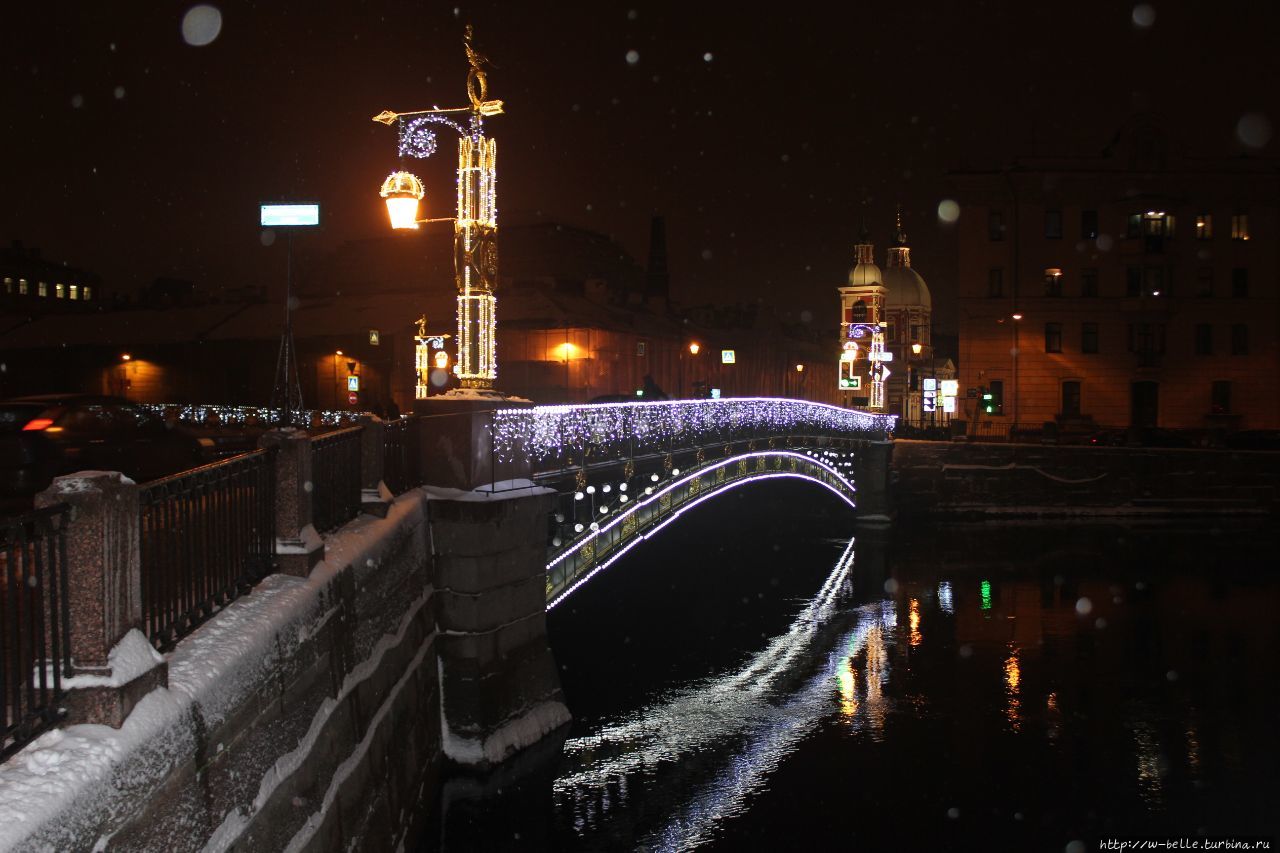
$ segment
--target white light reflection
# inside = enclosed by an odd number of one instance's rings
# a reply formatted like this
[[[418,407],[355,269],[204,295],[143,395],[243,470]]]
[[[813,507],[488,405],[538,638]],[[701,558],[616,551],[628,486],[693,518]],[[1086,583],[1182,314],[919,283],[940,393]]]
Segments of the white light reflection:
[[[685,850],[710,839],[723,819],[741,811],[748,797],[763,786],[771,773],[832,711],[833,698],[844,713],[859,711],[845,704],[845,696],[867,691],[863,706],[875,704],[879,726],[887,709],[881,689],[888,681],[887,645],[897,618],[892,600],[861,607],[856,628],[824,655],[816,655],[814,645],[825,641],[821,633],[840,610],[839,600],[847,585],[853,562],[854,544],[851,540],[830,575],[785,633],[773,639],[740,670],[699,683],[661,703],[641,710],[591,736],[570,739],[563,753],[587,766],[555,780],[555,793],[577,813],[591,806],[605,787],[664,764],[672,768],[689,757],[737,738],[746,739],[717,774],[686,799],[682,810],[662,829],[637,843],[641,849]],[[850,669],[851,660],[865,653],[867,662],[865,679]],[[824,663],[816,674],[803,670],[807,663],[817,660]],[[798,690],[788,684],[802,678]]]
[[[944,581],[939,583],[937,593],[940,609],[945,613],[950,615],[954,614],[954,607],[952,587],[950,581]]]

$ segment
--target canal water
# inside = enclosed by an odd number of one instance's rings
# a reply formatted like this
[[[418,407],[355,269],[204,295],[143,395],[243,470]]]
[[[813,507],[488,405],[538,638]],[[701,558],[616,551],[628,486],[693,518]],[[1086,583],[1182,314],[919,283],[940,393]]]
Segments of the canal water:
[[[1280,601],[1274,526],[1219,522],[898,525],[886,532],[856,532],[844,504],[806,483],[772,482],[747,486],[695,509],[587,584],[549,615],[549,633],[574,721],[566,740],[553,740],[486,781],[455,776],[445,787],[428,847],[449,850],[789,850],[796,849],[1085,851],[1107,838],[1274,835],[1280,825],[1280,741],[1274,687],[1280,680]]]

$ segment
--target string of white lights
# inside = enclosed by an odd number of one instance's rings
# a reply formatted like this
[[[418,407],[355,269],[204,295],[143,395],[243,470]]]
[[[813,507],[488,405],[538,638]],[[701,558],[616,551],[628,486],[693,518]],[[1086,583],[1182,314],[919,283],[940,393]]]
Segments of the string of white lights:
[[[691,444],[701,439],[716,440],[722,436],[755,430],[766,434],[804,434],[807,430],[850,437],[876,438],[893,429],[896,417],[805,401],[776,398],[735,398],[712,400],[685,400],[665,402],[546,406],[531,408],[497,410],[494,419],[494,448],[502,462],[524,456],[536,461],[592,445],[603,450],[629,447],[635,451],[654,449],[672,442]]]

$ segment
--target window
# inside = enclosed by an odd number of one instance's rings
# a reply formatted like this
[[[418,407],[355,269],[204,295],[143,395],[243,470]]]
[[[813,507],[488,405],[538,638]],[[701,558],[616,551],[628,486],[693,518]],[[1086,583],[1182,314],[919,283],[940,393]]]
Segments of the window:
[[[1131,297],[1137,297],[1141,295],[1142,289],[1142,270],[1138,267],[1128,267],[1126,270],[1126,296]]]
[[[1207,213],[1202,214],[1197,214],[1195,222],[1196,226],[1195,235],[1197,240],[1208,240],[1213,237],[1212,215]]]
[[[993,211],[989,213],[989,239],[992,241],[1003,241],[1005,238],[1005,226],[1002,212]]]
[[[4,277],[4,288],[6,294],[13,294],[13,279],[9,277]]]
[[[83,288],[83,301],[90,301],[92,296],[91,286],[85,285]]]
[[[638,341],[636,344],[636,355],[641,358],[647,354],[647,342],[643,341]]]
[[[1058,353],[1062,352],[1062,323],[1046,323],[1044,329],[1045,353]]]
[[[1083,322],[1081,329],[1081,352],[1088,354],[1095,354],[1099,352],[1099,338],[1098,323],[1094,322]]]
[[[1248,328],[1247,324],[1233,324],[1231,328],[1231,355],[1248,355],[1249,351]]]
[[[1142,224],[1143,218],[1141,214],[1130,214],[1127,219],[1127,223],[1126,238],[1138,238],[1142,236]]]
[[[1206,267],[1198,269],[1196,295],[1200,298],[1211,298],[1213,295],[1213,273],[1211,268]]]
[[[1003,268],[993,268],[989,270],[988,281],[988,297],[995,298],[1003,296]]]
[[[1062,236],[1062,214],[1060,210],[1045,210],[1044,233],[1046,239],[1060,239]]]
[[[66,294],[65,285],[61,283],[57,283],[55,287],[56,298],[61,299],[65,298]]]
[[[1248,217],[1248,213],[1237,213],[1232,215],[1231,238],[1234,240],[1246,241],[1250,239]]]
[[[1212,355],[1212,325],[1208,323],[1201,323],[1195,325],[1195,355]]]
[[[1211,414],[1229,414],[1231,410],[1231,381],[1213,381],[1211,385],[1211,393],[1210,410]]]
[[[1095,210],[1083,210],[1081,213],[1081,235],[1082,239],[1092,239],[1098,237],[1098,212]]]
[[[1130,352],[1150,354],[1163,354],[1165,350],[1165,324],[1145,323],[1130,323],[1128,327],[1129,347]]]
[[[992,380],[989,384],[988,388],[984,395],[983,406],[986,413],[993,415],[1003,415],[1003,381],[999,380]]]
[[[73,300],[79,300],[79,292],[80,290],[79,285],[71,284],[69,287],[69,298]]]
[[[41,297],[48,297],[48,287],[47,283],[43,282],[38,282],[37,289],[37,295]]]
[[[868,315],[868,304],[859,298],[848,310],[847,315],[847,321],[851,323],[866,323]]]
[[[1062,297],[1062,270],[1059,268],[1045,268],[1044,274],[1045,295],[1049,297]]]
[[[1165,270],[1161,267],[1147,267],[1144,272],[1144,287],[1142,295],[1156,297],[1160,296],[1164,293],[1165,285]]]
[[[1098,297],[1098,283],[1099,277],[1098,270],[1094,268],[1090,268],[1081,270],[1081,291],[1080,295],[1083,297]]]
[[[1232,298],[1248,298],[1248,272],[1247,268],[1234,268],[1232,272]]]
[[[1078,418],[1081,413],[1081,382],[1072,380],[1062,381],[1062,396],[1061,415],[1065,418]]]
[[[29,289],[28,281],[24,278],[19,278],[18,291],[19,295],[28,295]]]

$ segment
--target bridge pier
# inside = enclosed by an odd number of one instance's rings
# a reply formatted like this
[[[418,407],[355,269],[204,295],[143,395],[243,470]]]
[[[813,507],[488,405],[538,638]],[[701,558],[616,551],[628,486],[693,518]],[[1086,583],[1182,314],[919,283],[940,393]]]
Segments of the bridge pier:
[[[893,442],[887,439],[859,440],[855,457],[855,482],[857,490],[856,509],[857,521],[861,524],[889,524],[892,520],[893,513],[891,501],[890,476]]]

